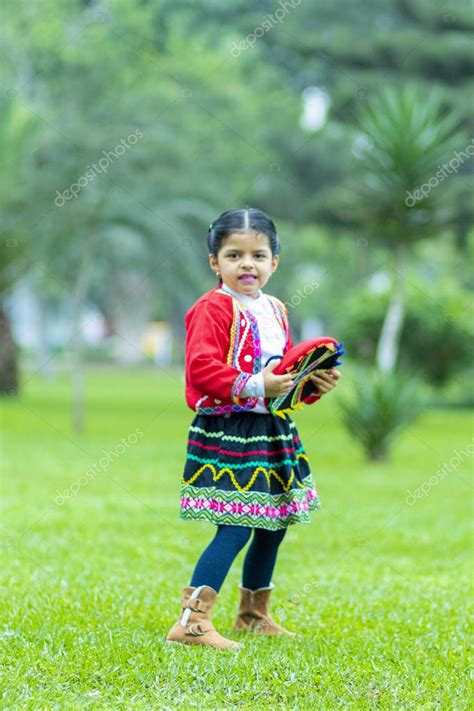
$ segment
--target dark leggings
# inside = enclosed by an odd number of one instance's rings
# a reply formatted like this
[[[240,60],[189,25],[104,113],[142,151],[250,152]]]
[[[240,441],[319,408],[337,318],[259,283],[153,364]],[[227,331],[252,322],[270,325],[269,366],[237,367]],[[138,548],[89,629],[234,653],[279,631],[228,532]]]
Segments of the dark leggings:
[[[243,567],[242,586],[251,590],[269,586],[275,565],[279,545],[285,536],[286,528],[273,531],[262,529],[239,526],[220,525],[217,530],[216,535],[201,555],[195,568],[190,585],[192,587],[207,585],[219,591],[230,568],[237,555],[247,543],[253,530],[253,538],[245,556]]]

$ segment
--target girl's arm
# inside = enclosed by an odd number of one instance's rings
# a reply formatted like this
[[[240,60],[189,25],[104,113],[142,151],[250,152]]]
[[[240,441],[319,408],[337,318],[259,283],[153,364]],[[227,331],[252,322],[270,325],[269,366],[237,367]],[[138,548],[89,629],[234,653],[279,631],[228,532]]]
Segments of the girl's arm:
[[[251,373],[244,373],[226,363],[230,342],[230,328],[229,317],[226,311],[207,300],[188,313],[185,320],[186,330],[186,379],[197,391],[219,399],[232,399],[236,402],[244,386],[251,377]]]
[[[251,375],[244,386],[241,391],[241,397],[245,398],[254,397],[265,397],[265,389],[263,375],[263,370],[258,373]]]

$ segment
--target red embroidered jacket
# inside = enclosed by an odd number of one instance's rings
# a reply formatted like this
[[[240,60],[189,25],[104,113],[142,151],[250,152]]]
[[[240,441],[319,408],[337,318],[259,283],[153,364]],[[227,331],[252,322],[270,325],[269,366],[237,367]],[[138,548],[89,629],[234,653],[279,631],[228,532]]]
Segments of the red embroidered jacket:
[[[186,393],[186,402],[191,409],[203,414],[222,414],[252,409],[259,402],[257,397],[239,398],[240,393],[251,375],[261,372],[265,364],[261,362],[261,347],[257,321],[255,316],[230,294],[218,287],[202,295],[188,311],[185,316],[186,336],[185,359]],[[293,346],[288,320],[286,308],[280,300],[267,294],[277,318],[287,337],[284,353]],[[268,407],[269,398],[264,398],[264,403]],[[314,400],[321,397],[315,394]]]

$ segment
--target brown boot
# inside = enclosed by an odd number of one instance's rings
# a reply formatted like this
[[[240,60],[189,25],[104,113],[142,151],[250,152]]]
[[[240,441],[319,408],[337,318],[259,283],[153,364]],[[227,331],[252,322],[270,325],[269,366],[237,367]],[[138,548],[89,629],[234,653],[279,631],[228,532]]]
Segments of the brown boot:
[[[222,636],[216,631],[211,619],[212,609],[219,595],[212,587],[204,585],[197,588],[191,587],[184,588],[182,595],[182,613],[181,617],[170,630],[166,639],[166,643],[173,642],[214,647],[220,649],[228,648],[239,649],[241,645]]]
[[[272,583],[270,587],[260,588],[254,591],[239,586],[240,592],[240,608],[233,630],[245,630],[252,631],[259,634],[276,636],[280,635],[297,636],[294,632],[287,630],[275,622],[270,615],[268,611],[271,592],[274,586]]]

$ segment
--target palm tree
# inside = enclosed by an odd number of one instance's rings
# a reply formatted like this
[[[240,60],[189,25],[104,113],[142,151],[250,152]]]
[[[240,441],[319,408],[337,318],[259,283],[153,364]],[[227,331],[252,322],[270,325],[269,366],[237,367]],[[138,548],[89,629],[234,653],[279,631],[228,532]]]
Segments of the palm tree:
[[[358,153],[363,165],[363,175],[351,190],[349,219],[387,249],[392,273],[391,292],[376,351],[376,370],[359,373],[356,399],[340,398],[344,422],[348,430],[362,445],[371,461],[387,459],[395,433],[414,419],[422,409],[416,378],[412,376],[409,382],[394,370],[397,360],[405,311],[405,290],[407,262],[411,247],[419,240],[433,238],[455,225],[455,215],[450,209],[451,201],[443,201],[441,183],[451,175],[443,166],[453,158],[453,151],[462,149],[462,134],[458,131],[459,116],[443,114],[441,97],[436,91],[424,97],[412,85],[400,89],[388,87],[380,91],[361,112],[359,119]]]
[[[381,372],[390,372],[396,364],[405,309],[406,264],[410,249],[417,240],[434,238],[453,225],[453,215],[443,201],[440,185],[445,179],[450,178],[449,163],[453,158],[455,149],[461,150],[463,145],[462,135],[458,129],[459,117],[452,114],[443,115],[441,95],[435,90],[429,96],[423,95],[412,85],[400,89],[387,87],[374,97],[361,112],[359,121],[360,139],[363,147],[360,154],[365,170],[365,176],[354,191],[354,211],[359,223],[389,249],[392,272],[392,289],[377,348],[376,363]]]

